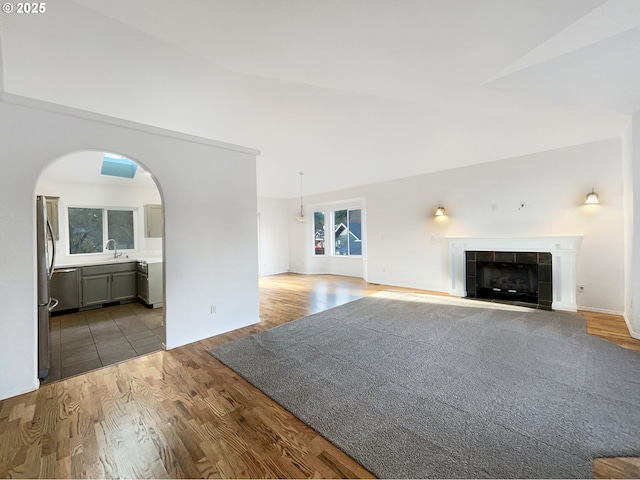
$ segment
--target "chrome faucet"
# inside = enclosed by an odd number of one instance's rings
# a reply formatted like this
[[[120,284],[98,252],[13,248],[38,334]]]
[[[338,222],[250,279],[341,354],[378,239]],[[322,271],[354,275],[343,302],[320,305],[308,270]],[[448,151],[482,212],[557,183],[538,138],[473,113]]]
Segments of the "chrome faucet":
[[[118,253],[117,248],[117,244],[115,239],[108,239],[108,240],[105,246],[105,249],[108,249],[109,243],[112,242],[113,242],[114,250],[114,258],[117,258],[122,255],[122,252]]]

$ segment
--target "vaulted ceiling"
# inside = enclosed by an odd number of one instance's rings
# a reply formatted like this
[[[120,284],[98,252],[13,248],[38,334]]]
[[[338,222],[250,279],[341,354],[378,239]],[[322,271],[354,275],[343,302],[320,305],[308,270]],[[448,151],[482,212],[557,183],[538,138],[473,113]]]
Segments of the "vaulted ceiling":
[[[328,191],[621,136],[629,124],[629,115],[640,110],[640,3],[636,0],[180,0],[58,0],[46,3],[47,12],[36,15],[2,15],[2,47],[5,91],[258,149],[258,195],[288,198],[299,195],[299,172],[305,172],[305,194]]]

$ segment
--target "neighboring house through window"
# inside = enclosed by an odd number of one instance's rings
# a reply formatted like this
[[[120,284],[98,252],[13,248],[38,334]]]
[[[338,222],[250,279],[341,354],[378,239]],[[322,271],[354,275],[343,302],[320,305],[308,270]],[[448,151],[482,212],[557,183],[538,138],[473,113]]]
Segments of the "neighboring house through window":
[[[325,212],[314,212],[314,255],[325,255]]]
[[[334,211],[333,223],[334,227],[334,255],[339,256],[358,256],[362,255],[362,214],[361,209],[339,210]]]

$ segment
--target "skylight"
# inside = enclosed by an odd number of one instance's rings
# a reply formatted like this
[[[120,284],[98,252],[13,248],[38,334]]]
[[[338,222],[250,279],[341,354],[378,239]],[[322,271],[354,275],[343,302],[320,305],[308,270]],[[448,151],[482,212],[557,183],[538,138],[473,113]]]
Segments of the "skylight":
[[[100,173],[103,175],[113,176],[132,179],[135,175],[138,166],[135,162],[120,156],[105,153],[103,159],[101,171]]]

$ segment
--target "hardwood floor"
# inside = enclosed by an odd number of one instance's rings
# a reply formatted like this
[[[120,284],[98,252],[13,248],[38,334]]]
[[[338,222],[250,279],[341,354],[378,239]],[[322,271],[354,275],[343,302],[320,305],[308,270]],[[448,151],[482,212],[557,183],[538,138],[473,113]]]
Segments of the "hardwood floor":
[[[594,478],[602,479],[604,478],[627,479],[631,478],[634,479],[640,478],[640,458],[626,457],[618,457],[614,458],[602,458],[594,460]]]
[[[139,478],[264,477],[371,478],[372,474],[207,353],[207,349],[370,294],[393,287],[368,284],[359,279],[337,276],[284,274],[260,279],[261,320],[258,324],[168,351],[157,352],[98,370],[43,386],[39,390],[0,402],[0,478]],[[624,336],[624,322],[615,317],[587,314],[588,327],[593,333],[640,350],[640,342]],[[634,459],[602,459],[594,463],[594,474],[600,478],[625,476],[640,477],[640,468]]]
[[[625,348],[631,349],[636,351],[640,351],[640,341],[630,337],[628,329],[624,320],[621,316],[589,312],[579,312],[585,317],[587,324],[587,332],[591,334],[604,338]]]

